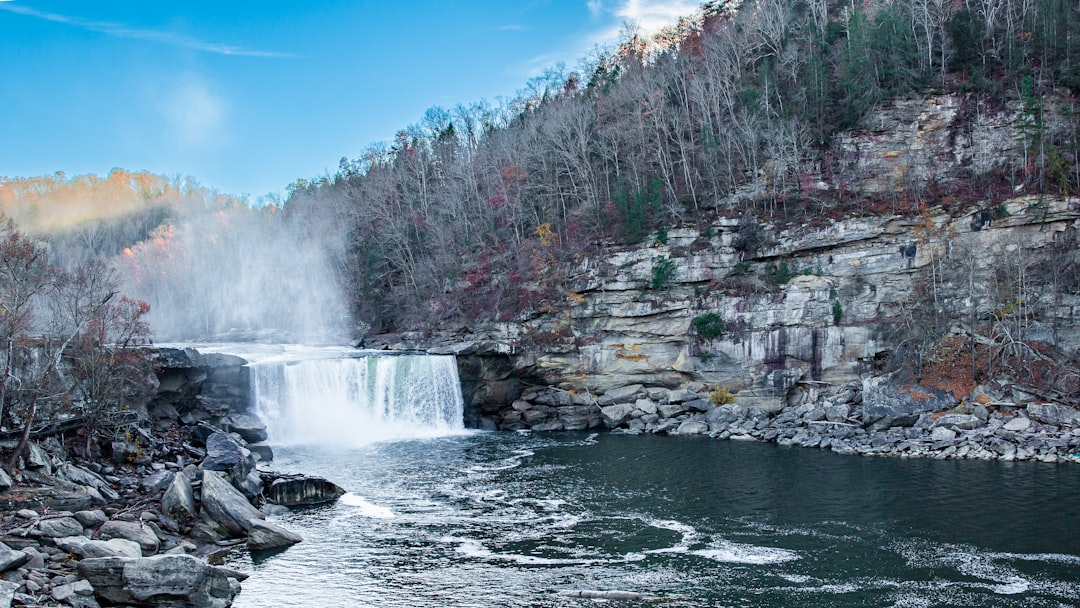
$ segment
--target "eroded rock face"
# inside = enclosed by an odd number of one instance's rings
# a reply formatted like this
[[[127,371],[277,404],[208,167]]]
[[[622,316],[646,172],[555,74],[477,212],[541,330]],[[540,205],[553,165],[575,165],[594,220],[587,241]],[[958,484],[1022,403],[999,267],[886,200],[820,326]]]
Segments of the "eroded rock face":
[[[146,558],[109,557],[85,559],[79,562],[78,573],[90,582],[97,597],[105,603],[133,606],[170,606],[190,608],[227,608],[239,590],[239,585],[228,578],[225,573],[195,557],[186,555],[165,555]]]
[[[324,478],[307,476],[286,476],[273,479],[264,491],[266,499],[270,502],[289,507],[322,504],[335,501],[346,492],[343,489]]]

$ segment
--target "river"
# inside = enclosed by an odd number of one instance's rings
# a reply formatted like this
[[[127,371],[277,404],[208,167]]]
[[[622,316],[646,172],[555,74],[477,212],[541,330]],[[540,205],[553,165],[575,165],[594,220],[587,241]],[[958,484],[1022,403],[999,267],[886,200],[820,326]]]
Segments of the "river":
[[[645,594],[661,606],[778,607],[1080,606],[1080,475],[1074,466],[1030,463],[877,459],[836,455],[827,451],[695,438],[564,433],[534,434],[472,432],[445,437],[379,442],[351,448],[279,448],[275,468],[326,476],[350,492],[334,505],[295,511],[274,520],[304,535],[305,541],[276,555],[235,554],[230,565],[252,572],[236,602],[236,607],[357,606],[390,607],[596,606],[599,601],[565,595],[580,590],[623,590]]]

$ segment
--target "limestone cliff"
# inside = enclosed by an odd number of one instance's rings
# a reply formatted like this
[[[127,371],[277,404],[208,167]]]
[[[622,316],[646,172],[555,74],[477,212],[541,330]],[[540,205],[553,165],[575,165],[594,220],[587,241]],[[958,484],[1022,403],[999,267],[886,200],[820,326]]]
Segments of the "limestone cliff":
[[[910,212],[881,215],[869,211],[830,220],[824,215],[807,223],[719,217],[705,227],[671,229],[635,246],[605,247],[601,254],[579,260],[575,267],[551,270],[569,275],[563,300],[517,320],[454,331],[397,336],[386,343],[459,354],[464,379],[477,416],[505,408],[529,384],[557,386],[586,396],[633,384],[674,388],[692,382],[728,387],[740,404],[775,411],[783,407],[788,392],[798,381],[849,382],[902,350],[928,357],[934,340],[950,335],[999,345],[1004,341],[1035,343],[1071,356],[1080,344],[1076,312],[1080,302],[1076,255],[1080,198],[1026,194],[1019,190],[1008,199],[951,198]],[[1029,151],[1021,136],[1026,110],[1017,104],[990,104],[958,95],[894,101],[873,115],[862,128],[839,136],[837,163],[815,187],[869,195],[925,189],[928,183],[961,180],[975,172],[1015,170]],[[1068,129],[1070,122],[1052,113],[1053,100],[1047,100],[1046,129]]]

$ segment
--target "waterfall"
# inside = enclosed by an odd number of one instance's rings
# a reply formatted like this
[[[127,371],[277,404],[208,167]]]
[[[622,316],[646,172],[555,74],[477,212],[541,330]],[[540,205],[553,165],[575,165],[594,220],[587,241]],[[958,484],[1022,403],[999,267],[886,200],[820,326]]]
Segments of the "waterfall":
[[[251,362],[250,371],[252,406],[268,427],[269,440],[276,445],[323,445],[354,446],[385,440],[433,437],[463,432],[463,405],[455,358],[450,356],[404,355],[373,355],[357,357]]]

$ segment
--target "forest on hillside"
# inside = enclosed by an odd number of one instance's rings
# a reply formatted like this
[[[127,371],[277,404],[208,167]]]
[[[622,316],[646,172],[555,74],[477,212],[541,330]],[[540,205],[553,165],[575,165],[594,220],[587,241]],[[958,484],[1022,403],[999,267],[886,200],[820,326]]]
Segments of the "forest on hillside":
[[[751,227],[761,218],[797,222],[879,210],[885,197],[889,212],[915,213],[919,205],[995,200],[1020,186],[1039,192],[1073,192],[1080,183],[1076,129],[1052,133],[1043,125],[1043,99],[1048,92],[1071,101],[1060,111],[1072,116],[1072,94],[1080,85],[1080,9],[1062,0],[873,0],[863,2],[758,0],[739,3],[714,1],[652,38],[628,31],[619,47],[598,53],[574,70],[555,69],[531,81],[519,97],[497,106],[485,102],[430,110],[421,122],[399,131],[393,143],[372,145],[356,159],[343,159],[336,174],[292,183],[284,214],[337,234],[344,226],[344,268],[358,317],[384,331],[490,319],[509,319],[564,297],[571,265],[600,246],[663,238],[668,228],[685,225],[707,226],[719,216],[740,217]],[[887,194],[861,195],[835,166],[834,141],[837,133],[855,128],[884,100],[942,92],[957,92],[998,103],[1021,103],[1027,123],[1021,134],[1026,160],[941,185],[912,181]]]

